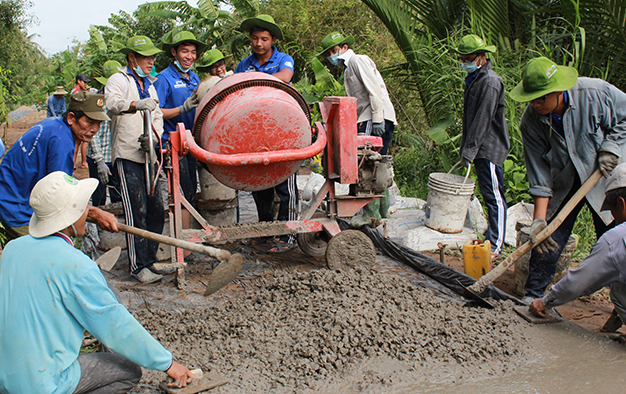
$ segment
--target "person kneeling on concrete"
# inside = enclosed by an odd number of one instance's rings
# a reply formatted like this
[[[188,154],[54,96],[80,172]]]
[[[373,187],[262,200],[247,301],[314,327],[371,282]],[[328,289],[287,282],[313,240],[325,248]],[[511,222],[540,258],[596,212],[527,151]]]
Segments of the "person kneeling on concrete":
[[[611,286],[610,296],[617,313],[619,324],[609,331],[615,331],[626,319],[626,162],[616,167],[613,171],[607,182],[605,198],[601,210],[610,210],[615,220],[616,226],[604,233],[593,247],[589,256],[582,262],[578,268],[569,271],[567,275],[554,285],[548,294],[541,298],[534,299],[530,306],[530,311],[541,317],[547,317],[546,309],[564,304],[582,296],[591,294],[606,286]]]
[[[29,234],[7,243],[0,261],[0,360],[6,361],[0,369],[0,393],[84,393],[91,392],[126,393],[141,379],[141,367],[164,371],[174,379],[173,387],[183,387],[192,380],[193,376],[189,369],[173,361],[172,354],[153,338],[114,296],[95,262],[73,246],[71,237],[79,237],[84,234],[88,202],[99,181],[92,178],[80,181],[58,170],[41,179],[32,190],[30,202],[34,212],[29,225]],[[85,329],[114,353],[79,354]]]

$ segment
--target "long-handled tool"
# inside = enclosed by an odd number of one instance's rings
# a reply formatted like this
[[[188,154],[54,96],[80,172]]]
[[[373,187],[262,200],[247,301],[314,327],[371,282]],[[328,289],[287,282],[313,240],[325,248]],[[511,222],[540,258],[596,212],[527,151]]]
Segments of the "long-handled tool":
[[[147,151],[145,159],[146,185],[148,195],[154,195],[155,187],[155,163],[154,159],[155,157],[153,151]],[[151,113],[147,109],[143,113],[143,121],[144,135],[148,138],[150,148],[154,147],[154,140],[152,128]]]
[[[531,244],[530,240],[517,249],[495,268],[491,271],[482,277],[472,285],[464,289],[464,296],[477,301],[482,305],[488,302],[479,295],[511,266],[515,264],[519,258],[520,258],[546,239],[556,230],[585,196],[596,184],[602,176],[599,170],[596,170],[587,180],[567,203],[558,214],[537,236],[536,244]]]

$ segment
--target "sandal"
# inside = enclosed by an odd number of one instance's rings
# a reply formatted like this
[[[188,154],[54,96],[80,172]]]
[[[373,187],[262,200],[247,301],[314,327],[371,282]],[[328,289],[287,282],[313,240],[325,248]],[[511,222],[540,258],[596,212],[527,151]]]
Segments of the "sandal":
[[[286,241],[278,241],[266,252],[271,253],[283,253],[288,251],[298,246],[297,242],[293,241],[292,242]]]

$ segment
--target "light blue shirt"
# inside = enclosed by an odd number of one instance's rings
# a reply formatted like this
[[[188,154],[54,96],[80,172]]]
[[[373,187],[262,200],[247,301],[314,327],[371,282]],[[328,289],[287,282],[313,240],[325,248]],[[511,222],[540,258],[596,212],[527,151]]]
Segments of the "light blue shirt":
[[[73,393],[79,382],[81,373],[78,357],[85,329],[114,352],[146,368],[163,371],[171,365],[173,355],[154,339],[114,296],[96,264],[92,260],[61,237],[51,236],[37,239],[27,235],[7,243],[0,260],[0,358],[2,366],[0,370],[0,393],[58,394]]]

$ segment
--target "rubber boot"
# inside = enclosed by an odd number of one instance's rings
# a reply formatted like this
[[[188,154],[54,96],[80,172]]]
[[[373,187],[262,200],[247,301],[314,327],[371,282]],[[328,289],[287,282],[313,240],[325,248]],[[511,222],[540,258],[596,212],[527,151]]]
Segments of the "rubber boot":
[[[379,209],[381,218],[388,218],[389,216],[390,198],[388,189],[386,189],[384,193],[382,198],[380,198]]]
[[[372,225],[372,219],[375,219],[374,227],[376,227],[380,224],[381,220],[380,209],[380,199],[376,199],[363,207],[363,213],[362,217],[351,222],[351,226],[354,228],[359,228],[364,225],[368,224]]]

